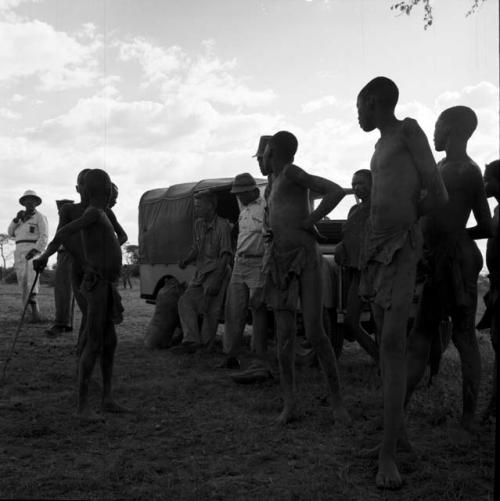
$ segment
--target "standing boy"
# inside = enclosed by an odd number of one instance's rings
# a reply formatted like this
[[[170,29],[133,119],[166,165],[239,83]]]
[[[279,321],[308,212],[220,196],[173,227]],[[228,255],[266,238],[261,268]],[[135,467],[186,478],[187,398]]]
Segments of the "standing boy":
[[[33,262],[36,271],[42,271],[51,255],[56,252],[61,244],[70,244],[70,236],[80,235],[82,252],[76,261],[83,273],[80,291],[85,301],[87,314],[80,347],[78,382],[78,401],[77,414],[80,418],[93,421],[100,418],[88,407],[88,388],[91,375],[98,356],[100,356],[103,381],[102,410],[110,412],[121,412],[125,410],[112,399],[111,385],[114,357],[117,341],[114,325],[121,322],[123,309],[116,287],[120,274],[122,256],[119,242],[114,229],[106,213],[111,193],[111,182],[107,173],[99,169],[88,170],[85,176],[84,197],[88,202],[82,215],[59,229],[43,254]]]

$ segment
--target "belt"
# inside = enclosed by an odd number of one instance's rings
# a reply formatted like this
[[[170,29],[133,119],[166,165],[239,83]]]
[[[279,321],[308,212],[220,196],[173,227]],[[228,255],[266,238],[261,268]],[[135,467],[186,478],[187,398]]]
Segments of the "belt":
[[[241,253],[239,253],[235,256],[238,258],[263,258],[263,255],[257,255]]]
[[[38,241],[36,240],[18,240],[15,242],[16,244],[21,243],[35,243]]]

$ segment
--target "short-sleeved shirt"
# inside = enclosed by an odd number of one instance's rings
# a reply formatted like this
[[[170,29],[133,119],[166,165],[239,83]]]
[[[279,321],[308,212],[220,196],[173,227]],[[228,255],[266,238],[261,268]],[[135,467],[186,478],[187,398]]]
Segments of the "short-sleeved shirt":
[[[196,272],[190,284],[192,286],[201,286],[210,274],[212,272],[216,270],[220,258],[226,253],[233,255],[231,240],[231,231],[229,223],[224,219],[216,215],[213,220],[208,222],[201,218],[196,220],[194,226],[194,240],[193,245],[197,252],[196,267]]]
[[[243,255],[255,257],[264,255],[264,246],[262,228],[263,230],[265,201],[260,195],[257,199],[242,207],[239,216],[239,230],[237,244],[237,255]]]

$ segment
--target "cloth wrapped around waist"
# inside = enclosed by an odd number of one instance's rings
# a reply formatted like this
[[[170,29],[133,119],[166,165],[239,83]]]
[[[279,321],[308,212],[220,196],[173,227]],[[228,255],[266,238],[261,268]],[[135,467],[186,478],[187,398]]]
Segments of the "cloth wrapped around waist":
[[[115,324],[120,324],[123,320],[123,313],[124,309],[122,304],[121,297],[117,289],[116,282],[106,280],[98,271],[86,269],[84,273],[80,289],[84,295],[92,294],[105,288],[107,292],[106,302],[110,320]]]
[[[264,289],[265,301],[272,309],[296,311],[299,297],[299,277],[306,265],[307,261],[307,255],[305,247],[300,247],[289,250],[283,251],[277,249],[272,243],[263,260],[263,270],[266,276]]]

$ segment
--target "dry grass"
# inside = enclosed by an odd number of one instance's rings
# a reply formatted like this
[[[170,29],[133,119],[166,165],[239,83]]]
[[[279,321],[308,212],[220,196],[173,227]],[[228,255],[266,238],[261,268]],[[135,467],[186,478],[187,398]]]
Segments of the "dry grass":
[[[122,291],[127,318],[120,327],[115,372],[115,393],[118,400],[134,410],[133,414],[107,417],[106,423],[82,425],[74,418],[75,388],[74,332],[56,340],[48,340],[42,332],[48,325],[23,327],[14,358],[10,365],[6,385],[0,391],[0,498],[86,499],[194,499],[361,500],[485,500],[492,499],[493,425],[478,426],[477,440],[467,445],[454,442],[450,433],[458,419],[461,405],[459,366],[454,347],[446,353],[441,372],[432,388],[420,387],[411,406],[409,431],[418,452],[418,462],[402,453],[399,464],[406,483],[400,492],[380,492],[374,487],[375,461],[357,457],[357,450],[375,444],[381,437],[381,397],[378,373],[362,350],[348,344],[340,362],[345,399],[356,421],[350,430],[331,424],[328,408],[323,405],[324,382],[317,368],[299,369],[297,379],[301,405],[301,419],[282,429],[272,424],[281,407],[279,384],[275,382],[252,386],[233,385],[226,370],[216,369],[222,355],[181,355],[147,350],[142,343],[145,326],[153,310],[138,298],[137,282],[133,290]],[[1,284],[0,357],[2,364],[18,321],[20,297],[15,286]],[[485,408],[491,381],[492,351],[486,334],[479,334],[484,373],[480,409]],[[52,289],[41,287],[42,312],[50,316],[53,312]],[[94,406],[99,404],[98,368],[91,389]]]

